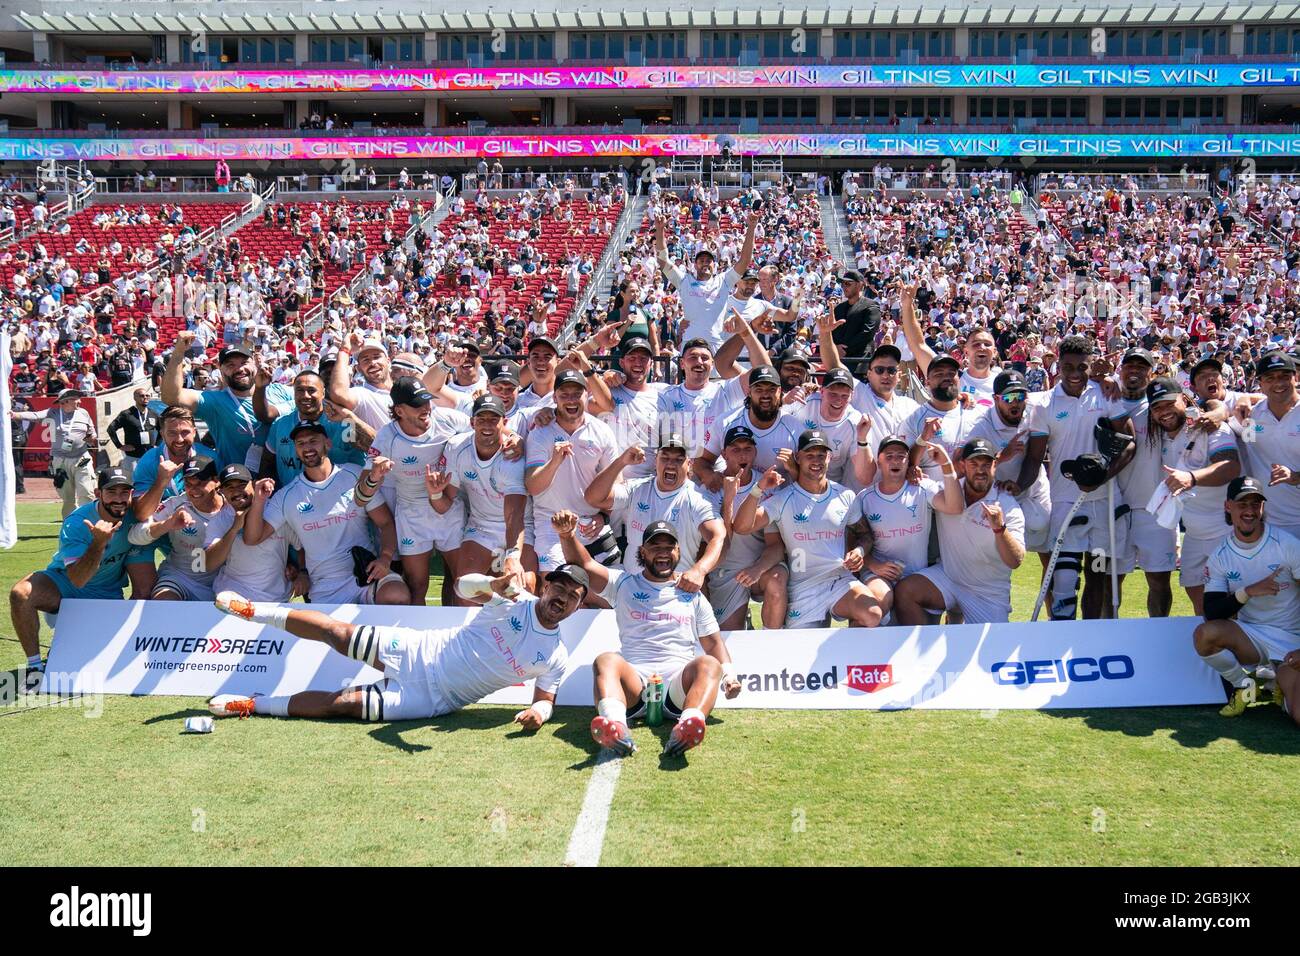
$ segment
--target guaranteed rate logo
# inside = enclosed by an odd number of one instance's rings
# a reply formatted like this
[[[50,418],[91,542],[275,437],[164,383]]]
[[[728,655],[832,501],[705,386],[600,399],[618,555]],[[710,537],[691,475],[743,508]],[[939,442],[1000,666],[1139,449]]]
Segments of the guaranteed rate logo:
[[[846,684],[850,690],[868,693],[873,693],[894,685],[894,672],[891,664],[851,664],[846,666]]]

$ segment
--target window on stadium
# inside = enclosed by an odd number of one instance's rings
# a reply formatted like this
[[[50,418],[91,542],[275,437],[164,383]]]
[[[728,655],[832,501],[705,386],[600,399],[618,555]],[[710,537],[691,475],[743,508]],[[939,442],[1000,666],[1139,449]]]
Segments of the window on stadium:
[[[887,58],[910,53],[920,57],[949,57],[954,55],[954,42],[955,32],[951,30],[875,30],[856,29],[852,30],[836,30],[834,36],[834,57],[844,59]]]
[[[398,35],[332,36],[313,37],[310,42],[310,61],[320,63],[374,62],[422,62],[425,56],[423,35],[416,34]]]
[[[207,49],[205,53],[195,52],[188,41],[181,43],[182,62],[199,64],[214,63],[236,63],[259,64],[293,63],[295,59],[295,44],[292,36],[216,37],[209,35],[207,39]]]
[[[553,33],[507,31],[502,38],[504,50],[493,50],[492,34],[438,34],[438,56],[440,60],[454,61],[509,62],[547,60],[554,60],[554,37]]]
[[[1247,27],[1245,31],[1245,55],[1259,55],[1300,53],[1300,27],[1280,26],[1276,27]]]
[[[1029,52],[1040,57],[1087,57],[1090,52],[1090,31],[1086,29],[1025,30],[986,29],[970,31],[970,56],[987,59],[1009,59]]]
[[[574,60],[621,60],[640,57],[647,62],[659,60],[682,59],[687,58],[686,35],[684,31],[612,32],[591,32],[575,31],[569,33],[568,58]]]
[[[1187,97],[1105,97],[1103,101],[1104,121],[1106,125],[1158,125],[1167,123],[1178,124],[1185,120],[1215,123],[1224,123],[1226,115],[1226,98],[1221,96],[1191,96]]]
[[[1129,57],[1184,56],[1196,51],[1203,55],[1223,55],[1229,52],[1229,31],[1227,27],[1177,29],[1155,28],[1129,29],[1109,29],[1106,34],[1106,55],[1112,57]]]
[[[836,97],[833,102],[834,122],[838,124],[860,122],[872,125],[887,125],[894,119],[915,119],[921,123],[929,122],[947,124],[952,122],[952,97],[917,97]]]
[[[801,51],[795,51],[795,37],[791,30],[772,31],[701,31],[701,56],[705,59],[728,60],[744,57],[769,59],[786,58],[815,58],[819,56],[820,32],[814,29],[805,31]]]
[[[969,123],[973,125],[1008,125],[1016,121],[1029,120],[1058,125],[1086,125],[1088,116],[1086,97],[1069,97],[1060,96],[1027,98],[1015,97],[970,97],[968,105]]]

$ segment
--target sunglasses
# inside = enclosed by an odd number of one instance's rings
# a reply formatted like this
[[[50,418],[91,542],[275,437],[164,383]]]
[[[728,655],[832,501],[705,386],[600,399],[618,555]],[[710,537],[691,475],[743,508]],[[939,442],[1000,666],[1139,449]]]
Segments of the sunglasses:
[[[1018,404],[1027,401],[1027,393],[1023,392],[1014,392],[1012,393],[1007,393],[1000,396],[1003,401],[1013,404]]]
[[[899,366],[872,366],[870,370],[875,373],[882,376],[899,374]]]

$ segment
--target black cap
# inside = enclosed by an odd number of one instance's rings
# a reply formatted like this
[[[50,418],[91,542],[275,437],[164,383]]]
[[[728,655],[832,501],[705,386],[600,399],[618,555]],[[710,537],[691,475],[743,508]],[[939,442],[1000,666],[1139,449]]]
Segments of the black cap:
[[[830,450],[832,446],[824,431],[817,429],[807,429],[799,436],[797,451],[800,452],[812,448],[821,447]]]
[[[584,375],[574,370],[570,369],[559,372],[556,376],[553,389],[557,391],[562,385],[571,384],[580,384],[585,390],[586,386],[586,381]]]
[[[133,487],[133,482],[130,476],[122,469],[118,467],[108,467],[98,472],[98,488],[103,489],[118,486]]]
[[[985,456],[996,459],[1000,453],[989,439],[975,438],[967,442],[962,448],[962,459]]]
[[[1152,368],[1155,368],[1156,362],[1152,353],[1147,349],[1140,347],[1135,347],[1127,350],[1123,355],[1121,361],[1122,365],[1134,360],[1143,362]]]
[[[219,481],[224,484],[229,481],[251,482],[254,479],[251,473],[244,465],[232,463],[222,468],[219,474]]]
[[[321,422],[314,420],[305,420],[297,423],[291,430],[289,436],[291,441],[296,440],[301,434],[312,433],[323,435],[327,435],[327,430]]]
[[[544,580],[549,581],[560,579],[567,579],[583,587],[586,591],[590,592],[590,580],[586,570],[577,564],[564,563],[547,573]]]
[[[740,275],[740,281],[751,280],[758,280],[758,273],[750,268]]]
[[[684,451],[689,451],[688,447],[683,435],[677,432],[673,432],[663,436],[659,445],[658,450],[671,449],[680,449]]]
[[[1183,394],[1182,386],[1174,379],[1169,377],[1160,377],[1151,382],[1147,388],[1147,399],[1149,404],[1154,404],[1163,401],[1173,400]]]
[[[733,426],[725,432],[724,441],[724,447],[732,444],[738,441],[748,441],[754,444],[757,444],[755,435],[750,428],[742,424]]]
[[[855,387],[855,380],[845,367],[837,367],[828,371],[824,377],[822,384],[824,388],[834,385],[842,385],[851,388]]]
[[[500,399],[493,395],[482,395],[475,399],[472,405],[471,417],[476,416],[484,412],[492,413],[504,418],[506,413],[504,405]]]
[[[503,382],[518,386],[520,370],[518,365],[510,361],[505,361],[498,365],[492,372],[490,380],[492,383]]]
[[[651,523],[647,526],[643,534],[642,539],[643,544],[647,543],[654,537],[663,534],[670,536],[675,542],[679,540],[678,535],[674,527],[666,521],[659,520]]]
[[[82,392],[80,390],[71,388],[61,390],[59,393],[56,400],[61,401],[65,399],[74,397],[79,399],[84,397]]]
[[[1251,476],[1240,476],[1233,479],[1227,484],[1226,493],[1226,499],[1235,501],[1251,495],[1257,495],[1267,500],[1267,497],[1263,483]]]
[[[1208,357],[1202,359],[1193,366],[1190,373],[1190,378],[1194,381],[1198,373],[1202,370],[1208,368],[1212,369],[1216,372],[1222,372],[1223,364],[1213,357]]]
[[[477,355],[481,355],[481,348],[479,342],[472,337],[467,336],[456,342],[458,346]]]
[[[1285,371],[1294,372],[1296,368],[1294,360],[1287,354],[1279,351],[1264,355],[1256,364],[1256,371],[1259,376],[1276,371]]]
[[[404,405],[412,407],[419,407],[432,401],[433,396],[419,379],[409,376],[405,376],[397,379],[389,391],[394,405]]]
[[[780,386],[781,382],[780,378],[775,368],[770,365],[760,365],[751,369],[749,373],[748,383],[751,388],[757,384],[766,383],[772,384]]]
[[[899,445],[910,451],[911,445],[905,437],[897,434],[891,434],[882,439],[878,446],[877,450],[878,454],[884,451],[885,448],[891,445]]]
[[[858,270],[846,270],[838,277],[840,282],[842,283],[846,281],[863,282],[863,276]]]
[[[895,346],[891,344],[882,344],[874,350],[871,356],[872,361],[878,357],[888,357],[892,358],[896,361],[901,362],[902,358],[901,351]]]
[[[948,354],[940,354],[931,360],[927,368],[927,373],[938,366],[944,364],[949,364],[960,370],[962,365],[959,360],[953,356]]]
[[[812,364],[812,360],[808,353],[802,349],[795,347],[789,347],[782,351],[776,362],[776,367],[779,368],[790,362],[801,363],[811,368]]]
[[[217,473],[217,467],[214,459],[206,456],[195,456],[188,460],[184,469],[184,478],[203,477],[215,477]]]
[[[218,364],[223,364],[229,357],[240,356],[247,358],[252,358],[253,356],[249,350],[241,346],[230,346],[220,350],[218,354]]]
[[[996,396],[1002,396],[1010,392],[1023,391],[1028,391],[1026,380],[1020,372],[1013,370],[1009,370],[1001,373],[994,378],[993,391]]]
[[[653,355],[653,349],[649,340],[642,336],[632,336],[627,339],[621,344],[620,351],[622,355],[627,355],[636,350],[643,349]]]
[[[534,347],[540,345],[546,345],[552,348],[556,352],[557,356],[561,353],[557,344],[552,338],[544,336],[534,336],[528,343],[526,350],[531,352]]]

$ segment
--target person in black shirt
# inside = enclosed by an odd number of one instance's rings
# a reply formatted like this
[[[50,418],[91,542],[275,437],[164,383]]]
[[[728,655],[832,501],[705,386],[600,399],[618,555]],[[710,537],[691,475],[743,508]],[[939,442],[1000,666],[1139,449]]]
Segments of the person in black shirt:
[[[873,352],[881,322],[882,312],[879,302],[865,295],[866,287],[861,273],[855,270],[848,270],[839,277],[845,298],[834,307],[834,320],[845,323],[833,330],[832,337],[844,357],[859,358],[869,355]]]
[[[117,415],[107,428],[111,442],[124,454],[123,469],[131,474],[139,458],[154,446],[159,426],[157,415],[148,408],[148,392],[143,388],[137,388],[133,394],[134,404]]]

